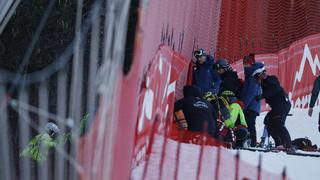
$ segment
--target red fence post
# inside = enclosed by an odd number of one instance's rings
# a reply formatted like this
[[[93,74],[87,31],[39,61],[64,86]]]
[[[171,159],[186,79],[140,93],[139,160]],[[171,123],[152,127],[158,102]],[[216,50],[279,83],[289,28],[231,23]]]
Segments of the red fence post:
[[[160,165],[159,170],[160,168],[159,175],[159,180],[163,179],[162,178],[163,170],[163,166],[166,153],[166,151],[168,136],[167,136],[170,120],[171,119],[166,118],[166,123],[164,131],[164,140],[162,148],[161,157]]]
[[[257,171],[257,180],[261,180],[261,175],[262,161],[262,154],[259,155],[259,160],[257,168],[258,173]]]
[[[236,155],[235,156],[235,180],[238,180],[239,178],[239,166],[240,162],[239,164],[240,158],[240,151],[238,150]]]
[[[287,175],[286,171],[286,167],[284,167],[282,174],[282,180],[286,180],[286,173]]]
[[[202,132],[202,137],[200,137],[201,148],[200,151],[198,161],[197,177],[197,178],[195,179],[200,180],[200,176],[202,164],[202,160],[204,148],[204,146],[208,140],[207,134],[203,133]],[[203,125],[203,129],[206,133],[208,129],[208,124],[206,121]]]
[[[217,156],[216,165],[215,176],[215,180],[218,180],[219,179],[219,175],[220,163],[221,150],[221,146],[219,146],[218,149]]]
[[[204,148],[204,140],[201,145],[201,147],[199,155],[198,165],[197,174],[197,178],[195,179],[200,180],[200,176],[202,164],[202,160]]]
[[[146,178],[149,164],[150,158],[151,153],[153,144],[154,142],[154,137],[157,124],[158,126],[159,119],[160,118],[156,117],[154,122],[150,133],[149,144],[147,148],[147,158],[143,173],[142,179],[145,180]]]
[[[174,180],[178,180],[179,166],[180,156],[181,144],[180,140],[181,142],[182,137],[184,137],[184,133],[180,133],[182,134],[179,134],[179,140],[178,142],[177,140],[178,144],[175,157],[176,157],[175,162],[175,169]]]

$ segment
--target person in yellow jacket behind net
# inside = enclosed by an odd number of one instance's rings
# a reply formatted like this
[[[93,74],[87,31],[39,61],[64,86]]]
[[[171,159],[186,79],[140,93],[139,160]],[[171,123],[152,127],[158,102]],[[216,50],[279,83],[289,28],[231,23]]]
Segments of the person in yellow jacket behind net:
[[[235,147],[243,147],[244,142],[246,141],[249,135],[247,128],[247,124],[245,118],[241,105],[243,103],[240,103],[233,92],[226,90],[228,91],[223,91],[220,95],[221,102],[228,108],[230,114],[228,119],[222,120],[223,121],[221,126],[220,127],[220,131],[222,136],[224,136],[224,140],[233,142]]]

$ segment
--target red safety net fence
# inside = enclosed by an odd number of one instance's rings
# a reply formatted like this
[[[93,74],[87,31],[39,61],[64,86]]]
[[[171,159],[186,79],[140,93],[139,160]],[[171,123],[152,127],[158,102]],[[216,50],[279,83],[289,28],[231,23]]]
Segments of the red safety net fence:
[[[248,53],[253,52],[257,54],[275,53],[282,49],[286,48],[292,43],[307,36],[320,33],[320,20],[318,13],[320,10],[320,3],[316,0],[297,0],[293,1],[283,0],[263,0],[259,1],[253,0],[229,1],[225,0],[203,0],[200,2],[191,0],[157,1],[151,0],[142,4],[143,15],[141,19],[142,26],[144,31],[150,33],[143,33],[143,47],[152,51],[144,52],[145,56],[150,59],[155,52],[159,44],[166,44],[176,51],[191,59],[193,50],[200,47],[205,49],[218,58],[226,58],[232,62],[236,61]]]
[[[301,94],[303,99],[298,102],[305,102],[304,95],[309,92],[310,84],[319,70],[318,50],[319,40],[317,35],[306,37],[320,32],[320,19],[317,15],[320,9],[320,4],[315,0],[297,0],[293,1],[281,0],[243,0],[239,1],[221,0],[140,0],[139,19],[135,39],[134,56],[130,70],[125,76],[119,72],[118,94],[112,107],[116,110],[113,122],[116,122],[113,142],[110,146],[113,151],[113,162],[100,161],[105,164],[97,164],[97,171],[102,172],[110,166],[113,179],[124,179],[129,177],[131,171],[131,179],[257,179],[285,179],[285,176],[269,173],[260,168],[244,163],[233,153],[223,148],[213,139],[201,141],[206,136],[202,134],[182,133],[175,129],[173,123],[173,108],[174,100],[182,97],[181,90],[190,76],[188,69],[195,49],[202,47],[216,57],[224,57],[233,62],[240,59],[249,52],[256,53],[259,61],[264,61],[270,73],[278,75],[288,91],[294,89],[291,94],[297,103]],[[101,147],[101,158],[108,152],[108,138],[105,134],[103,141],[107,145]],[[94,126],[100,128],[104,118]],[[96,136],[91,136],[87,141],[94,141]],[[100,173],[99,179],[103,179],[103,173]],[[238,69],[240,73],[242,68],[239,64]],[[91,158],[89,163],[83,163],[90,167]],[[304,78],[309,79],[305,83]]]
[[[199,2],[190,0],[160,1],[150,0],[141,5],[140,23],[138,37],[138,51],[140,64],[145,64],[142,90],[139,96],[139,109],[136,132],[135,145],[132,164],[132,179],[139,179],[220,179],[286,179],[285,175],[277,175],[266,172],[258,166],[253,166],[240,161],[237,155],[221,147],[220,144],[206,135],[187,132],[181,132],[176,129],[172,121],[174,100],[182,97],[181,90],[188,77],[188,69],[193,50],[200,47],[205,49],[216,57],[224,57],[234,62],[249,52],[259,53],[258,60],[266,62],[269,73],[281,76],[279,65],[279,51],[297,40],[320,31],[314,26],[306,31],[307,24],[300,23],[298,29],[293,28],[295,24],[294,19],[302,23],[307,15],[309,24],[317,24],[319,18],[315,18],[315,11],[320,7],[312,2],[295,1],[290,3],[286,1],[255,1],[251,0],[235,1],[213,1],[207,0]],[[237,69],[241,72],[243,67]],[[287,79],[281,79],[282,83]]]
[[[260,168],[262,166],[254,166],[241,161],[236,151],[231,151],[224,147],[223,144],[214,139],[209,135],[205,133],[192,132],[179,130],[173,121],[173,109],[174,97],[181,96],[181,90],[178,85],[186,83],[186,78],[181,78],[183,73],[188,69],[188,61],[182,56],[178,55],[170,50],[167,46],[161,46],[157,52],[150,65],[146,78],[146,84],[139,101],[141,111],[139,115],[136,134],[134,156],[132,164],[131,179],[286,179],[285,175],[270,173]]]
[[[253,52],[257,54],[275,53],[282,49],[286,48],[292,43],[307,36],[319,33],[320,31],[320,20],[318,13],[320,10],[320,4],[318,0],[296,0],[292,1],[284,0],[263,0],[259,1],[253,0],[229,1],[222,1],[221,10],[221,14],[216,57],[222,57],[234,62],[250,52]]]

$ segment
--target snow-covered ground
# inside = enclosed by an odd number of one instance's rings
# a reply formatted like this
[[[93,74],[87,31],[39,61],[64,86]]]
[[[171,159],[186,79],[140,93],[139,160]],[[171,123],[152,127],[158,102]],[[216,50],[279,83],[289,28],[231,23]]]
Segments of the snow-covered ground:
[[[244,163],[254,165],[252,166],[241,165],[240,170],[240,179],[242,179],[242,175],[255,179],[256,175],[255,167],[257,167],[258,163],[259,154],[262,154],[262,166],[263,170],[274,174],[277,178],[264,174],[262,177],[263,180],[269,180],[278,179],[285,166],[290,180],[316,180],[320,179],[320,158],[296,156],[286,154],[282,152],[278,153],[266,153],[254,152],[242,150],[240,153],[240,157]],[[199,159],[200,149],[200,145],[186,144],[182,143],[178,158],[179,160],[178,164],[176,164],[178,143],[172,140],[168,140],[164,157],[162,173],[160,171],[161,156],[164,139],[162,136],[156,135],[150,158],[149,165],[146,172],[146,179],[174,179],[175,168],[178,167],[177,171],[177,179],[188,179],[192,180],[197,178],[196,177]],[[294,110],[291,112],[294,116],[289,116],[286,122],[288,129],[291,134],[292,139],[303,137],[307,137],[315,144],[320,145],[320,135],[317,123],[320,109],[318,108],[314,110],[314,114],[311,119],[307,114],[307,110]],[[214,179],[216,167],[217,147],[206,146],[203,153],[205,158],[201,159],[202,167],[200,175],[200,179]],[[235,178],[234,173],[234,156],[229,156],[238,152],[234,150],[224,149],[220,152],[222,153],[219,179],[226,180]],[[143,173],[146,165],[143,163],[132,170],[131,179],[136,180],[142,179]],[[263,131],[263,121],[265,114],[264,112],[257,120],[257,127],[258,137],[260,137]],[[245,168],[245,174],[242,174],[241,168]],[[161,173],[163,177],[158,177]]]
[[[262,153],[263,158],[261,167],[271,172],[282,173],[283,167],[287,167],[287,173],[290,178],[294,180],[320,180],[320,158],[306,157],[287,155],[284,153]],[[290,133],[292,139],[306,137],[311,140],[315,144],[320,145],[320,134],[318,131],[318,118],[320,109],[315,107],[314,112],[312,117],[307,116],[307,110],[296,109],[292,111],[292,116],[287,117],[286,125]],[[260,153],[256,152],[245,151],[241,151],[240,155],[241,159],[253,165],[257,165],[258,159]],[[263,119],[266,113],[262,113],[257,119],[257,129],[258,137],[261,137],[263,130]]]

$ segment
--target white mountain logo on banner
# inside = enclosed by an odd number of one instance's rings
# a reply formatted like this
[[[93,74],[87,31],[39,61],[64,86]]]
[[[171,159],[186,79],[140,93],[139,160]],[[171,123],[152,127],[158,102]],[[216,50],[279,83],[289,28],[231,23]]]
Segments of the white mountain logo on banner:
[[[299,71],[296,72],[295,76],[294,83],[292,91],[293,92],[295,88],[297,82],[300,82],[303,76],[306,62],[308,61],[312,71],[313,75],[316,76],[317,69],[320,70],[320,63],[318,57],[318,56],[316,53],[314,60],[313,58],[310,50],[307,44],[305,44],[304,48],[303,55],[300,66]]]

